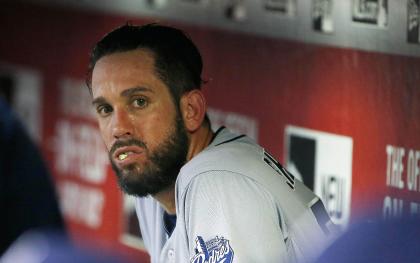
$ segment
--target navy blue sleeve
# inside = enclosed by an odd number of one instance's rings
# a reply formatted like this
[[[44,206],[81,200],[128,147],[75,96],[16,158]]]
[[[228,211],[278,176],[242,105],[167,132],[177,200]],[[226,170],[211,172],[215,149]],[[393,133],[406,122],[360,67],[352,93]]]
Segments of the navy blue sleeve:
[[[24,128],[13,113],[1,99],[0,101],[0,254],[20,235],[27,230],[35,228],[52,228],[64,230],[64,224],[61,216],[55,191],[50,175],[39,151],[26,132]]]

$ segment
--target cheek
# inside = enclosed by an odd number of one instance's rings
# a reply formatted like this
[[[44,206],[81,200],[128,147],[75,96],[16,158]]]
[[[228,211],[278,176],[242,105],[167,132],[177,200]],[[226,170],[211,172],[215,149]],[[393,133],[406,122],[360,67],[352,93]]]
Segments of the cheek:
[[[110,150],[112,141],[112,137],[111,130],[109,126],[104,120],[98,120],[98,126],[101,137],[104,143],[108,150]]]
[[[143,125],[144,129],[144,135],[148,134],[149,138],[145,138],[150,145],[157,145],[166,140],[169,135],[172,134],[175,128],[175,121],[174,123],[175,116],[167,112],[165,113],[156,114],[149,116],[148,121]]]

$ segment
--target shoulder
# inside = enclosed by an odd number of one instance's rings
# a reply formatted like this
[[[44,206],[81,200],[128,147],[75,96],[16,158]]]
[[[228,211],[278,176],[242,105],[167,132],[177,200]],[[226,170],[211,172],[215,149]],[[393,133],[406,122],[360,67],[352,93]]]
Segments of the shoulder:
[[[181,198],[184,212],[194,211],[194,213],[205,214],[212,211],[217,214],[221,212],[225,215],[232,213],[244,213],[245,205],[248,211],[252,211],[258,207],[264,206],[267,211],[269,210],[273,212],[277,211],[275,201],[271,193],[265,189],[265,187],[258,182],[242,174],[224,170],[210,171],[202,173],[192,179],[186,188]]]
[[[222,171],[234,174],[241,174],[245,176],[251,176],[255,170],[263,164],[262,159],[263,149],[246,137],[241,137],[232,141],[227,139],[228,143],[215,144],[211,145],[192,159],[186,164],[182,168],[179,174],[177,182],[177,187],[182,191],[195,177],[205,173],[218,173]]]
[[[192,218],[199,219],[204,222],[208,222],[208,220],[221,220],[221,222],[232,221],[231,219],[247,215],[248,218],[257,211],[271,217],[274,221],[278,222],[277,214],[278,210],[273,195],[262,185],[258,182],[248,177],[241,174],[229,171],[209,171],[196,176],[187,186],[181,199],[179,210],[188,218]]]
[[[194,177],[189,183],[186,190],[191,191],[197,189],[200,191],[216,192],[220,194],[224,194],[235,193],[240,190],[242,192],[249,190],[257,190],[254,188],[258,188],[259,190],[263,190],[263,188],[258,182],[247,176],[233,171],[225,170],[212,170],[201,173]]]

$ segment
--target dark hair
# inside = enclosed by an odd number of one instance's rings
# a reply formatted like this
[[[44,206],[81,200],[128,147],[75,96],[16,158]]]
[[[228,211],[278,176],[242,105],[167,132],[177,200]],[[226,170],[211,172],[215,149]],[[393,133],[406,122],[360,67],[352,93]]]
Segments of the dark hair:
[[[200,89],[202,82],[201,76],[202,70],[202,61],[201,56],[197,48],[191,40],[185,33],[178,29],[166,26],[155,24],[148,24],[141,26],[137,26],[126,24],[112,31],[106,35],[96,44],[91,53],[87,80],[87,84],[91,93],[91,82],[92,72],[97,61],[103,57],[110,54],[138,49],[145,49],[153,52],[155,60],[155,68],[156,72],[162,81],[168,86],[171,93],[176,104],[178,104],[180,98],[184,92],[196,89]]]

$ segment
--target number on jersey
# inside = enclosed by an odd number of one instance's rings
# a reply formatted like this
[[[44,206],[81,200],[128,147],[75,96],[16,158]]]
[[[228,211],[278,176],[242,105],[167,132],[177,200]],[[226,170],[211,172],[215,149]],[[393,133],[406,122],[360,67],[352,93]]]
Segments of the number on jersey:
[[[291,189],[294,190],[295,188],[295,177],[291,174],[272,156],[264,150],[263,155],[264,156],[263,158],[264,162],[268,164],[271,167],[278,173],[286,179],[286,182]]]

